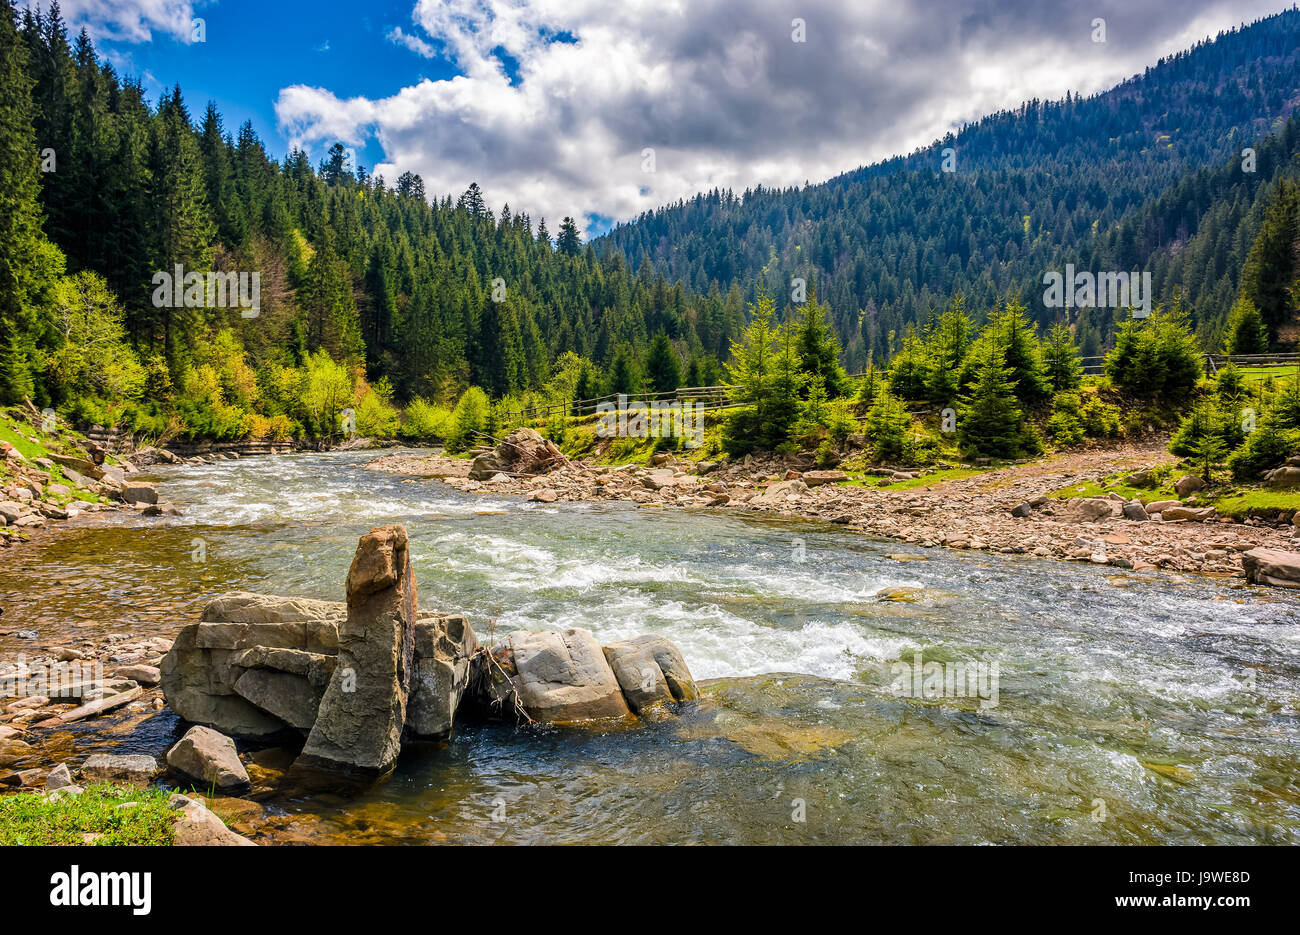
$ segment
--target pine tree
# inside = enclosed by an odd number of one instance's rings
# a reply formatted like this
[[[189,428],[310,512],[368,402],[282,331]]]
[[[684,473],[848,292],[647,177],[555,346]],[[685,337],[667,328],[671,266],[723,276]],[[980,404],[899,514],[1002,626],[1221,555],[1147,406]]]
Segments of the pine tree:
[[[1076,389],[1082,382],[1082,370],[1079,352],[1072,341],[1068,328],[1058,321],[1049,331],[1042,352],[1045,378],[1053,393],[1066,392]]]
[[[969,394],[963,397],[959,418],[959,437],[963,448],[973,454],[990,457],[1011,458],[1018,456],[1022,449],[1021,411],[1017,403],[1016,386],[1012,369],[1006,365],[1004,351],[996,340],[987,340],[979,350],[980,360]]]
[[[1255,306],[1272,336],[1276,336],[1278,326],[1290,320],[1295,311],[1292,290],[1295,284],[1297,268],[1297,244],[1300,240],[1300,187],[1283,179],[1279,181],[1241,274],[1242,295]]]
[[[801,371],[819,379],[828,397],[837,398],[848,392],[848,380],[840,361],[840,342],[829,322],[827,315],[829,308],[825,303],[818,303],[814,283],[810,283],[807,301],[803,304],[797,328],[798,351]]]
[[[1268,330],[1258,309],[1252,300],[1242,295],[1230,310],[1224,338],[1224,353],[1231,355],[1264,354],[1268,351]]]
[[[680,361],[665,331],[658,331],[647,352],[644,370],[648,390],[657,393],[670,392],[679,388],[682,384]]]
[[[562,222],[557,242],[557,248],[560,253],[569,256],[578,256],[582,250],[580,237],[573,218],[566,216]]]
[[[12,403],[33,395],[38,403],[46,402],[37,382],[38,338],[48,318],[48,292],[62,271],[63,257],[44,236],[38,198],[38,161],[31,115],[31,83],[27,75],[27,53],[17,33],[13,8],[7,5],[0,12],[0,401]]]

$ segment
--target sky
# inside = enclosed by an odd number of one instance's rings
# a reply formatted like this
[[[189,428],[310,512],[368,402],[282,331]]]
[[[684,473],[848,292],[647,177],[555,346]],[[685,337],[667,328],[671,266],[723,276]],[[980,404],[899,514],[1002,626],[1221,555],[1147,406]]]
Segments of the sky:
[[[457,194],[476,180],[496,211],[504,202],[557,230],[561,216],[574,216],[588,237],[655,207],[714,188],[802,185],[923,146],[963,123],[1029,99],[1095,93],[1204,38],[1291,6],[1279,0],[536,0],[372,0],[368,2],[249,0],[64,0],[61,8],[72,34],[85,26],[100,52],[121,74],[139,77],[153,101],[162,89],[178,83],[196,119],[212,99],[232,132],[249,119],[273,154],[301,146],[317,161],[336,140],[349,147],[357,163],[393,182],[405,170],[422,175],[429,195]],[[24,0],[47,10],[49,0]]]

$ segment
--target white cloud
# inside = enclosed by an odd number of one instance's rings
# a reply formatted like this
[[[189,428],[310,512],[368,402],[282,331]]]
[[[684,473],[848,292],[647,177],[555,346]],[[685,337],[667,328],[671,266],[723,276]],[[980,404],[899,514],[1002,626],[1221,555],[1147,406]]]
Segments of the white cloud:
[[[407,169],[423,175],[429,194],[456,193],[478,180],[492,202],[552,219],[594,214],[621,219],[712,187],[803,184],[924,145],[956,124],[1029,99],[1099,91],[1207,35],[1282,8],[1281,0],[1166,0],[1138,5],[1124,0],[1097,0],[1084,12],[1071,0],[937,0],[909,7],[890,0],[802,0],[796,11],[783,0],[752,0],[744,5],[718,0],[418,0],[412,16],[419,36],[394,28],[387,37],[428,58],[443,54],[462,73],[448,80],[423,80],[382,99],[341,99],[326,88],[283,88],[275,107],[282,128],[296,144],[360,143],[373,134],[386,156],[374,171],[391,180]],[[1107,42],[1093,43],[1091,21],[1099,15],[1107,20]],[[807,42],[792,42],[791,18],[805,19]],[[655,173],[642,172],[643,149],[655,149]]]
[[[133,42],[145,42],[153,40],[155,31],[189,43],[191,37],[196,4],[190,0],[60,0],[61,15],[69,27],[69,32],[74,35],[84,26],[94,40],[100,39]],[[25,6],[48,11],[49,0],[28,0]]]
[[[401,45],[426,58],[433,58],[436,54],[436,50],[432,45],[416,36],[406,33],[399,27],[394,27],[386,34],[386,38],[395,43]]]

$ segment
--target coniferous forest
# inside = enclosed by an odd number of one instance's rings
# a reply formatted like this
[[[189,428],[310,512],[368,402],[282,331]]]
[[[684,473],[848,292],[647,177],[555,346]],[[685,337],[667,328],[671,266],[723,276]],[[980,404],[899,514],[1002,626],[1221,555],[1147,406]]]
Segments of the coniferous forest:
[[[800,189],[711,192],[648,214],[584,245],[572,217],[548,220],[493,206],[475,183],[458,195],[428,192],[419,176],[374,177],[337,143],[317,166],[299,149],[276,160],[250,124],[228,128],[214,106],[188,101],[178,86],[148,101],[138,81],[104,62],[85,33],[70,36],[55,3],[46,14],[9,7],[0,27],[4,191],[0,399],[53,407],[78,422],[111,424],[157,436],[330,435],[342,407],[354,404],[366,433],[440,435],[455,401],[471,386],[495,400],[566,399],[721,382],[752,309],[771,295],[773,324],[804,317],[789,299],[794,276],[815,284],[844,372],[884,365],[928,334],[957,295],[977,326],[1013,297],[1042,333],[1063,316],[1042,304],[1042,273],[1065,267],[1151,271],[1157,304],[1177,305],[1205,350],[1232,343],[1234,303],[1245,294],[1265,320],[1238,349],[1290,342],[1296,243],[1295,198],[1300,12],[1290,11],[1203,43],[1100,95],[1026,104],[991,116],[917,152]],[[257,312],[199,301],[160,301],[157,275],[259,273]],[[1110,350],[1127,309],[1075,309],[1069,317],[1069,340],[1087,357]]]

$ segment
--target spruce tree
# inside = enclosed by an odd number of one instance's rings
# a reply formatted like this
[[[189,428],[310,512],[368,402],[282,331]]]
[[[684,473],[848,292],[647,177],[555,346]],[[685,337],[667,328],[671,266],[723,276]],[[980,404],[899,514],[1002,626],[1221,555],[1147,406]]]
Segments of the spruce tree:
[[[682,385],[680,362],[665,331],[658,331],[647,352],[644,370],[648,390],[657,393],[671,392]]]
[[[1014,458],[1022,452],[1021,414],[1016,395],[1016,385],[1012,369],[1006,365],[1004,351],[996,340],[986,340],[978,351],[980,357],[970,391],[963,397],[959,417],[959,437],[963,448],[974,455],[1002,458]]]

